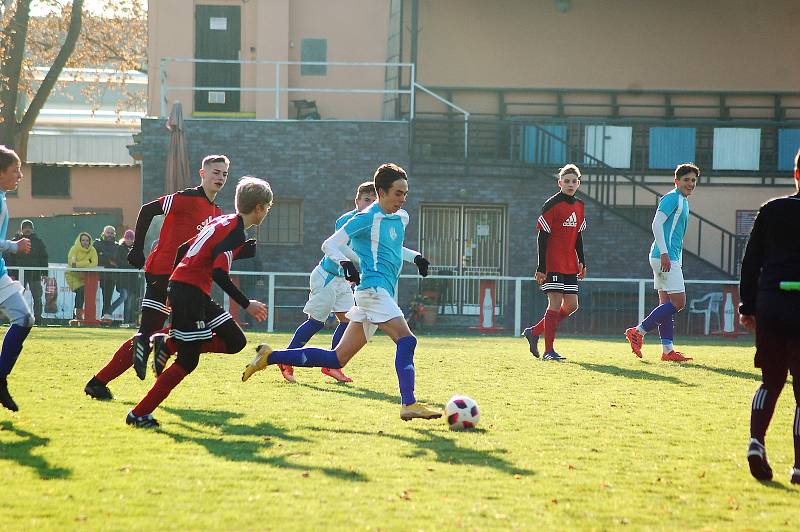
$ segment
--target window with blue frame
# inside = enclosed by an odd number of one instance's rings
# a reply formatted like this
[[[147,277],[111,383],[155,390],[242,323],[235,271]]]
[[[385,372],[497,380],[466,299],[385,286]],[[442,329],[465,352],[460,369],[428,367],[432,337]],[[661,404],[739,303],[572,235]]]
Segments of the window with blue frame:
[[[713,170],[730,170],[759,171],[761,130],[754,128],[715,128],[713,143]]]
[[[624,126],[588,125],[585,129],[585,148],[586,156],[583,164],[590,166],[596,166],[600,164],[598,160],[613,168],[631,168],[631,153],[632,127]]]
[[[682,163],[696,161],[696,129],[685,127],[651,127],[649,131],[649,169],[673,169],[678,165]]]
[[[545,125],[522,125],[521,145],[520,152],[523,161],[541,165],[560,166],[566,164],[566,155],[567,129],[565,125],[549,124]]]
[[[796,128],[783,128],[778,130],[778,170],[783,171],[792,171],[794,168],[794,159],[800,146],[800,129]]]

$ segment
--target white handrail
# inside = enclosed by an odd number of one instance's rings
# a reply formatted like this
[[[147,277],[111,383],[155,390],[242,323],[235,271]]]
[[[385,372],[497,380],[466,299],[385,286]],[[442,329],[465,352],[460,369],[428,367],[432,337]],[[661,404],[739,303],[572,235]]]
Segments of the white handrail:
[[[300,289],[300,286],[282,286],[278,284],[278,278],[297,277],[304,279],[303,288],[310,275],[308,271],[296,272],[231,271],[233,276],[266,278],[267,286],[266,302],[268,309],[267,332],[274,332],[276,301],[276,292]],[[473,281],[477,280],[509,282],[513,284],[514,302],[513,307],[514,321],[514,329],[510,334],[515,335],[520,334],[522,319],[522,283],[535,283],[534,277],[486,275],[433,275],[427,279],[444,280],[458,280]],[[52,276],[57,272],[71,271],[82,272],[96,272],[126,274],[136,274],[141,281],[142,270],[127,268],[123,269],[97,268],[70,268],[62,264],[54,264],[46,268],[22,267],[13,266],[9,268],[19,272],[19,280],[24,284],[25,277],[35,271],[43,271]],[[653,278],[632,279],[628,278],[588,278],[581,281],[581,284],[604,283],[622,283],[630,285],[637,285],[637,309],[640,322],[644,318],[646,287],[652,287]],[[686,285],[726,285],[734,287],[738,285],[738,280],[685,280]],[[400,275],[402,280],[415,282],[421,279],[417,274]]]
[[[415,89],[419,89],[433,97],[433,98],[463,114],[464,116],[464,159],[468,159],[468,124],[470,113],[464,109],[439,95],[419,83],[413,82],[413,86]],[[412,113],[412,120],[413,118],[413,111]]]
[[[413,116],[414,83],[415,69],[413,63],[389,62],[312,61],[252,60],[199,59],[184,57],[163,57],[160,61],[160,117],[164,119],[167,115],[168,99],[167,94],[171,91],[218,91],[248,93],[275,93],[275,120],[280,120],[281,105],[280,100],[281,93],[299,93],[306,92],[344,94],[408,94],[410,101],[411,115]],[[408,89],[385,89],[298,87],[282,87],[280,69],[284,66],[367,67],[396,68],[410,68],[411,84]],[[271,87],[233,87],[169,85],[167,81],[166,64],[175,62],[180,63],[201,63],[251,65],[275,65],[275,85]]]

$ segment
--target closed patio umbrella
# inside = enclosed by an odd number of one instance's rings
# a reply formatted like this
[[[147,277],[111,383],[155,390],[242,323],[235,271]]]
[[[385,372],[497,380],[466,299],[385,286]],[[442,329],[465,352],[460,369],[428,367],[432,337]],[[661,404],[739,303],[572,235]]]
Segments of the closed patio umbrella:
[[[184,136],[184,129],[182,108],[182,104],[176,100],[173,105],[166,126],[170,130],[169,141],[169,146],[166,163],[165,182],[165,193],[173,193],[182,190],[191,186],[191,180],[186,143]]]

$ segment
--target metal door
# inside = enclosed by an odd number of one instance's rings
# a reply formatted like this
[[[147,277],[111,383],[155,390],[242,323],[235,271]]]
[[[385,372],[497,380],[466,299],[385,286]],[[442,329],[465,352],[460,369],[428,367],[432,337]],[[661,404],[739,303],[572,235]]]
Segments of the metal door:
[[[240,6],[225,6],[197,5],[195,13],[195,59],[239,60],[241,39],[241,13]],[[195,63],[195,86],[208,87],[241,87],[241,68],[239,64],[217,63]],[[240,108],[240,91],[218,91],[196,90],[194,111],[238,112]]]
[[[431,274],[476,276],[476,279],[444,281],[440,282],[441,302],[441,311],[450,314],[478,314],[479,277],[504,275],[506,259],[506,211],[504,206],[484,205],[421,205],[420,250],[431,262]],[[502,308],[502,302],[505,297],[504,290],[498,285],[496,295],[497,306]]]

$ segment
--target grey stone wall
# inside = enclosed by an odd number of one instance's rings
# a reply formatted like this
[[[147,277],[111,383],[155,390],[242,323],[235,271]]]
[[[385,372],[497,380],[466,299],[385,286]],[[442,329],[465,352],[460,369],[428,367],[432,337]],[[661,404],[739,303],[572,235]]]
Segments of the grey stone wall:
[[[264,177],[271,182],[277,203],[283,198],[303,198],[303,243],[298,245],[261,244],[257,260],[238,263],[236,269],[287,272],[310,272],[321,257],[320,243],[332,233],[334,220],[343,212],[351,208],[355,189],[360,182],[370,179],[379,163],[390,161],[400,164],[409,171],[409,195],[406,207],[411,217],[406,240],[407,247],[419,249],[420,203],[455,204],[492,204],[505,206],[507,213],[507,276],[532,276],[536,263],[536,221],[545,200],[557,191],[556,180],[538,177],[526,166],[488,163],[466,167],[462,164],[410,162],[408,125],[403,123],[320,121],[286,122],[190,119],[185,122],[185,132],[195,185],[200,182],[196,172],[204,155],[221,152],[231,158],[231,177],[217,200],[225,212],[232,212],[235,184],[238,177],[248,174]],[[652,275],[647,258],[653,235],[587,200],[586,207],[587,225],[584,241],[590,277],[648,278]],[[142,143],[137,147],[142,156],[143,201],[150,201],[164,193],[164,171],[168,142],[168,132],[162,119],[144,119],[142,123]],[[723,274],[687,254],[684,258],[684,271],[687,279],[722,279]],[[534,284],[525,285],[522,301],[525,317],[538,315],[543,299]],[[281,292],[286,305],[302,305],[306,295],[303,290]],[[400,303],[404,306],[419,287],[414,281],[400,284]],[[513,293],[512,289],[506,301],[508,305],[500,323],[510,329],[513,319]],[[284,328],[298,320],[301,313],[296,309],[281,315]],[[477,316],[456,318],[452,325],[459,328],[477,321]],[[282,284],[303,286],[306,279],[287,279]],[[406,264],[404,274],[416,274],[416,267]],[[150,233],[157,234],[158,226],[155,222]],[[253,293],[253,297],[263,297],[264,293]]]
[[[266,178],[272,186],[276,204],[283,198],[302,198],[304,223],[302,245],[259,245],[258,256],[264,270],[310,272],[322,257],[321,242],[333,232],[335,219],[343,212],[352,208],[356,187],[362,182],[370,179],[380,162],[392,161],[404,166],[408,165],[408,125],[402,123],[380,122],[309,121],[286,122],[190,119],[185,121],[185,134],[195,186],[200,183],[197,171],[204,155],[220,153],[227,155],[231,160],[229,181],[216,200],[225,212],[233,212],[233,198],[237,178],[248,174]],[[142,124],[142,143],[138,150],[142,153],[143,201],[150,201],[164,193],[164,172],[169,133],[163,119],[143,119]]]

